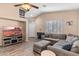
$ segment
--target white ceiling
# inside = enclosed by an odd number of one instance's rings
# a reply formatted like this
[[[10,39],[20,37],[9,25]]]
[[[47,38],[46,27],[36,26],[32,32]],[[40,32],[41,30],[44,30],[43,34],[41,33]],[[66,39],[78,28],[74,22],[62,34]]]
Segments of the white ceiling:
[[[41,13],[50,12],[60,11],[67,10],[78,9],[79,7],[79,3],[30,3],[39,7],[39,9],[31,8],[32,9],[28,12],[26,12],[26,17],[34,17],[40,15]],[[6,13],[7,14],[9,12],[13,13],[11,14],[13,15],[18,15],[18,11],[19,7],[16,7],[15,9],[14,5],[18,3],[0,3],[0,8],[1,6],[0,11],[1,14],[1,11],[3,16],[4,14],[2,13]],[[46,5],[46,7],[43,6]],[[6,9],[6,10],[5,11],[5,9]],[[11,13],[9,13],[9,14],[10,14]],[[6,16],[7,15],[5,15],[5,16]],[[12,16],[12,17],[13,17],[14,16]],[[17,16],[17,17],[18,17],[19,16]]]
[[[52,12],[65,10],[69,10],[78,9],[79,7],[79,3],[34,3],[36,4],[32,3],[34,5],[38,6],[39,8],[40,9],[31,8],[31,10],[30,11],[26,13],[26,17],[34,17],[42,13],[48,12]],[[43,6],[46,5],[46,7]]]

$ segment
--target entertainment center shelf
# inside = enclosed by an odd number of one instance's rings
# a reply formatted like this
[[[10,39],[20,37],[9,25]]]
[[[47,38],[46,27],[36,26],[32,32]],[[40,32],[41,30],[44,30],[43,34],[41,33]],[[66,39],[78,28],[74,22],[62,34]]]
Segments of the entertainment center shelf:
[[[23,41],[22,38],[23,40],[22,36],[13,36],[11,37],[4,37],[3,40],[3,46],[11,45],[12,44],[19,43]]]

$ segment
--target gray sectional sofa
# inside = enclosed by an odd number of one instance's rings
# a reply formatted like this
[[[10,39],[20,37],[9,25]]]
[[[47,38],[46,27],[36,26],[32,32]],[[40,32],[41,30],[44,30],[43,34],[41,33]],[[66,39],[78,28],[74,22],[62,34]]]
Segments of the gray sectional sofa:
[[[33,51],[39,52],[39,55],[42,51],[41,49],[46,50],[47,49],[47,50],[50,50],[53,51],[56,54],[56,56],[79,56],[79,47],[73,47],[73,44],[75,41],[79,41],[79,37],[75,35],[72,35],[72,34],[66,35],[66,34],[51,34],[49,35],[49,34],[46,34],[45,37],[43,37],[43,40],[45,38],[59,39],[60,40],[51,45],[51,43],[53,43],[52,41],[49,40],[44,40],[42,41],[42,40],[38,42],[37,42],[34,44]],[[69,46],[67,47],[66,45],[70,45],[71,49],[69,51],[67,50],[65,50],[69,48]],[[64,46],[66,49],[63,49]],[[45,43],[45,45],[41,43]],[[49,43],[46,43],[48,41]],[[41,47],[41,44],[43,47]],[[45,49],[42,48],[45,47]],[[38,50],[40,50],[38,51]],[[78,43],[78,42],[77,43]],[[39,51],[40,51],[40,52]],[[77,52],[77,53],[76,53]]]
[[[71,35],[67,35],[69,36],[65,39],[67,40],[61,40],[56,43],[55,44],[51,46],[50,44],[47,48],[47,49],[52,51],[55,52],[56,55],[59,56],[79,56],[79,53],[75,53],[75,52],[79,52],[79,50],[76,50],[73,51],[74,48],[77,49],[76,47],[71,47],[71,50],[70,51],[63,49],[63,46],[70,44],[73,46],[73,44],[75,41],[79,41],[79,37],[77,36]],[[77,48],[79,49],[79,47]]]

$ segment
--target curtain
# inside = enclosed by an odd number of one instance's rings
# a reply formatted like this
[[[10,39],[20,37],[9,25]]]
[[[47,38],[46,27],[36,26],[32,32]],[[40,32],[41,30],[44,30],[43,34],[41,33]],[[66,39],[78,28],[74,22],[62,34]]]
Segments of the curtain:
[[[46,21],[45,24],[45,33],[48,33],[53,34],[51,33],[55,34],[59,34],[63,33],[64,29],[64,21],[62,20],[49,20],[51,21]]]

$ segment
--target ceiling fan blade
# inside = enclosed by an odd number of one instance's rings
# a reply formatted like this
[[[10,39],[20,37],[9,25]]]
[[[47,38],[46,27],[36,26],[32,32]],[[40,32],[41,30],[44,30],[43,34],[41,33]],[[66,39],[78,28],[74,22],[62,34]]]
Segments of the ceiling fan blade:
[[[23,5],[24,4],[15,4],[17,5],[13,5],[16,7]]]
[[[29,3],[22,3],[24,4],[19,4],[13,5],[16,7],[24,5],[26,5],[26,4],[37,9],[39,9],[39,7],[31,4]]]
[[[39,7],[29,3],[23,3],[26,4],[30,5],[30,6],[35,8],[38,9],[39,9]]]

